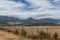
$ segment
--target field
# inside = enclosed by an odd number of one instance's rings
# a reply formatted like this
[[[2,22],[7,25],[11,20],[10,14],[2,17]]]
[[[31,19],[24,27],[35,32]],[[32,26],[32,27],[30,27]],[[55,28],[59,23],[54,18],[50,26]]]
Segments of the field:
[[[51,34],[52,36],[54,33],[58,33],[58,37],[60,38],[60,26],[4,26],[6,27],[2,27],[5,29],[15,31],[13,30],[18,30],[20,34],[22,29],[23,28],[27,33],[27,35],[34,33],[32,34],[37,35],[37,31],[43,31]],[[20,36],[21,39],[20,40],[26,39],[24,40],[30,40],[27,38],[25,38],[20,35],[21,37]],[[10,33],[11,34],[7,34],[7,32],[5,32],[5,36],[6,34],[7,36],[10,35],[12,34]],[[15,34],[16,37],[14,38],[17,38],[17,36]],[[1,34],[2,34],[1,30],[0,33]],[[13,33],[13,35],[14,35],[14,34]],[[10,36],[10,37],[11,37],[12,36]],[[3,36],[3,38],[4,38],[4,37]]]
[[[18,36],[15,35],[7,32],[1,31],[0,32],[0,40],[18,40]]]

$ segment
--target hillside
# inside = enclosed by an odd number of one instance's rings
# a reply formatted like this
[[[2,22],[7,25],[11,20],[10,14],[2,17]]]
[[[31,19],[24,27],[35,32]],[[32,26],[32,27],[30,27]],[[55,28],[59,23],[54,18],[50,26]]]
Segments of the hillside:
[[[20,20],[18,18],[6,16],[0,16],[0,24],[7,24],[9,22],[19,22]]]

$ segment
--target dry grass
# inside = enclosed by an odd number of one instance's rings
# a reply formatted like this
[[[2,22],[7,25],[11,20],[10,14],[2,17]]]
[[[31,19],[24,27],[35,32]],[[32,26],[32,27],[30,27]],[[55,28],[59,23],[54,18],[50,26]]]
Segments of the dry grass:
[[[51,33],[52,36],[56,31],[58,34],[60,38],[60,26],[23,26],[23,27],[27,32],[28,34],[32,34],[32,31],[35,36],[37,34],[37,30],[41,31],[45,31],[46,32]],[[1,40],[5,40],[5,39],[9,40],[13,40],[17,38],[18,38],[16,35],[9,33],[1,31],[0,32],[0,36]],[[3,28],[14,31],[15,30],[17,29],[20,33],[21,32],[22,26],[15,26],[17,27],[13,26],[7,26],[3,27]],[[20,35],[19,38],[21,38],[18,40],[32,40],[30,39],[25,38]],[[14,37],[14,38],[13,39],[13,37]]]
[[[18,36],[14,35],[14,34],[2,31],[0,31],[0,40],[17,40],[23,40],[23,37],[20,37],[20,39],[19,38]]]

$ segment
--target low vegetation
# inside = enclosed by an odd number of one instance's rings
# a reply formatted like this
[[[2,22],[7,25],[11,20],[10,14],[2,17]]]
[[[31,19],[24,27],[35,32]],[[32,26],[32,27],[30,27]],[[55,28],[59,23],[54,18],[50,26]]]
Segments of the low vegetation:
[[[18,36],[20,35],[23,36],[24,38],[29,38],[33,40],[60,40],[58,37],[58,33],[55,32],[52,36],[49,32],[45,32],[45,31],[39,31],[39,30],[37,30],[37,34],[35,35],[31,31],[32,34],[28,34],[28,32],[22,27],[21,33],[19,30],[16,29],[16,30],[13,31],[12,30],[8,30],[1,27],[0,30],[6,31],[6,32],[12,33]],[[7,39],[10,40],[10,39]],[[28,35],[27,35],[28,34]]]
[[[58,40],[58,33],[54,32],[56,33],[53,35],[54,40]]]
[[[30,26],[60,26],[60,24],[54,23],[30,23],[28,24],[23,24],[21,25]]]
[[[27,32],[25,31],[23,27],[22,28],[21,33],[20,34],[24,37],[28,36],[27,35]]]

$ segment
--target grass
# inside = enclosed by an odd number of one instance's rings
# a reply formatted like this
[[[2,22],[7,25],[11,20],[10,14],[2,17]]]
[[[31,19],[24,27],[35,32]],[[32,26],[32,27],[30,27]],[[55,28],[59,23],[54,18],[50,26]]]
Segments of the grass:
[[[17,38],[5,38],[8,40],[15,40]]]
[[[2,37],[6,35],[4,34],[0,34],[1,37],[2,35]]]
[[[31,34],[27,35],[31,37],[27,37],[26,35],[28,34],[26,30],[24,29],[26,28],[22,28],[21,32],[20,34],[20,30],[15,29],[14,31],[6,29],[2,29],[3,31],[8,30],[5,32],[14,33],[12,34],[16,35],[16,33],[19,38],[19,40],[24,40],[29,38],[33,40],[36,39],[37,40],[37,39],[41,40],[39,39],[44,40],[45,39],[50,40],[51,38],[51,36],[54,36],[52,37],[53,39],[51,40],[58,40],[57,37],[58,39],[58,35],[59,34],[55,33],[52,35],[49,33],[49,29],[48,31],[41,31],[39,30],[37,31],[38,35]],[[12,38],[7,38],[7,40],[15,40]],[[53,27],[52,26],[52,28],[53,28]],[[35,31],[34,30],[34,32],[35,32]]]

